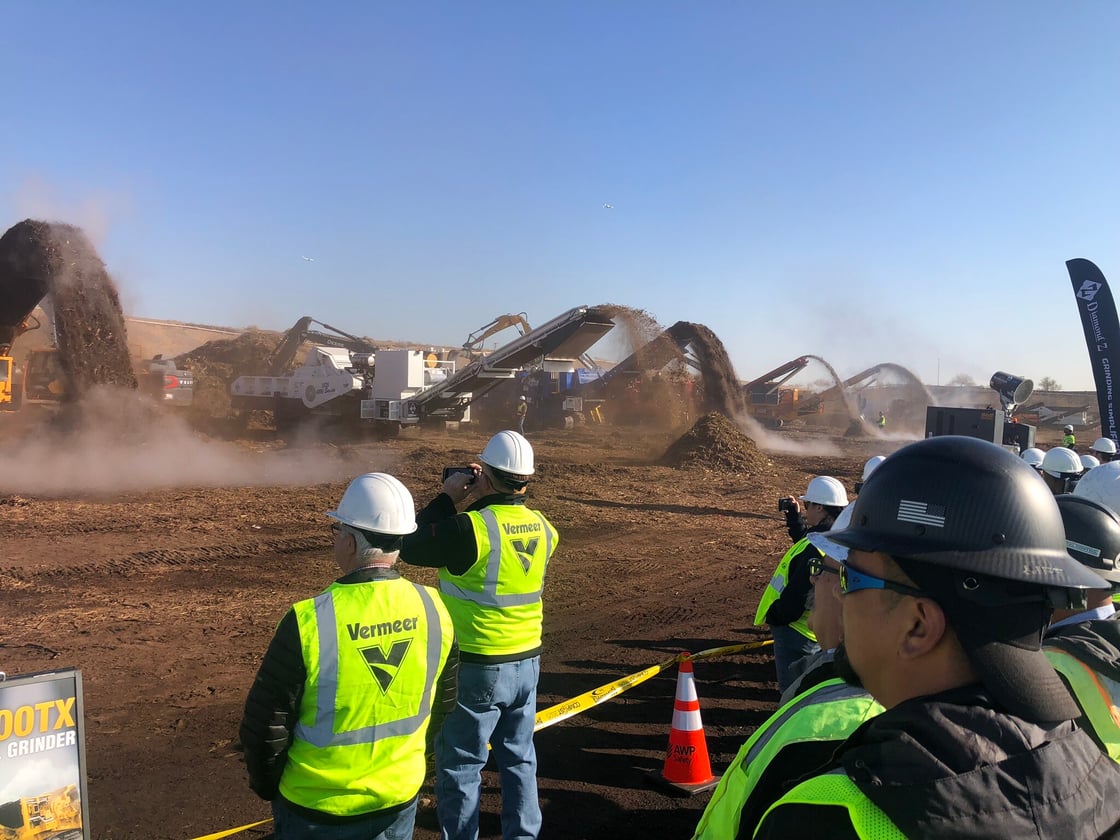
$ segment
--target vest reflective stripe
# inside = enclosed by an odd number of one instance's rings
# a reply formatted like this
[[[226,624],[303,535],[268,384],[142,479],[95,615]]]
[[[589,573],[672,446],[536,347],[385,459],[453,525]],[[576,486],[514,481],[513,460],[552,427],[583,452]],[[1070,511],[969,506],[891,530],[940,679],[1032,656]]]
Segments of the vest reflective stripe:
[[[839,679],[832,679],[814,686],[791,700],[782,707],[751,735],[723,776],[696,829],[693,840],[718,840],[737,836],[740,828],[741,815],[764,772],[779,753],[788,745],[816,741],[843,741],[863,722],[881,713],[882,707],[862,689],[850,686]]]
[[[317,747],[327,747],[371,743],[385,738],[413,734],[430,716],[433,691],[440,668],[440,618],[432,599],[424,587],[414,584],[424,606],[427,629],[427,669],[421,704],[415,714],[393,721],[378,723],[352,731],[334,732],[336,693],[339,683],[338,643],[333,599],[330,589],[314,599],[316,621],[319,629],[319,684],[314,724],[308,727],[301,722],[295,726],[295,736]]]
[[[905,836],[882,810],[863,794],[842,769],[811,778],[797,786],[769,808],[760,823],[764,822],[771,811],[784,805],[832,805],[846,808],[855,831],[859,837],[869,840],[907,840]],[[752,835],[757,834],[757,826]]]
[[[754,625],[759,626],[766,624],[766,615],[771,605],[784,591],[788,583],[789,567],[792,559],[808,546],[812,545],[806,536],[798,541],[785,553],[777,566],[770,582],[761,597],[754,619]],[[809,610],[806,609],[799,618],[788,625],[813,642],[817,641],[815,635],[808,627]]]
[[[1113,761],[1120,761],[1120,710],[1115,702],[1120,693],[1120,685],[1094,670],[1076,657],[1063,650],[1044,648],[1045,655],[1055,669],[1064,676],[1095,735]]]
[[[508,594],[497,594],[501,568],[502,544],[500,527],[492,510],[485,508],[478,512],[482,519],[487,532],[490,549],[487,556],[482,592],[465,589],[446,579],[440,579],[440,592],[485,606],[500,608],[511,606],[518,606],[535,603],[540,600],[543,587],[531,592]],[[532,511],[539,520],[544,533],[546,563],[552,552],[552,529],[540,513]]]
[[[543,515],[522,505],[496,505],[467,513],[471,522],[478,551],[477,561],[461,575],[452,574],[446,567],[439,569],[440,595],[451,616],[462,651],[487,656],[513,656],[538,649],[541,643],[543,616],[542,594],[548,562],[559,541],[556,531]]]
[[[347,816],[371,813],[408,802],[417,793],[425,775],[425,741],[440,672],[449,657],[454,638],[451,617],[433,590],[400,578],[356,584],[332,584],[324,593],[293,605],[307,677],[279,789],[284,798],[298,805],[333,815]]]

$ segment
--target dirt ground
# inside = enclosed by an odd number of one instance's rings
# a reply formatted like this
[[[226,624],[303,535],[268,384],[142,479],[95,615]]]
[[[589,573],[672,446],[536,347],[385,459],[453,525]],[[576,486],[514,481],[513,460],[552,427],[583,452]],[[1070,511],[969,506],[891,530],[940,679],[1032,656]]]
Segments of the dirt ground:
[[[487,437],[479,431],[408,430],[395,440],[348,446],[310,445],[308,455],[335,465],[338,480],[320,484],[163,490],[76,498],[0,494],[0,582],[6,619],[0,638],[0,669],[11,675],[77,666],[83,672],[90,817],[94,837],[110,840],[199,837],[267,818],[270,810],[248,790],[235,738],[245,696],[276,622],[292,602],[318,593],[336,575],[325,511],[334,507],[349,477],[370,470],[390,470],[408,485],[421,506],[438,491],[441,467],[473,461]],[[746,467],[663,466],[658,461],[679,434],[604,426],[532,433],[539,469],[530,493],[562,534],[546,583],[545,645],[538,703],[543,708],[664,660],[672,654],[767,638],[751,621],[759,595],[789,541],[775,502],[780,495],[802,491],[813,474],[835,474],[850,489],[868,455],[890,452],[905,442],[788,431],[777,434],[784,451],[765,450]],[[579,716],[538,732],[539,785],[544,815],[543,838],[688,838],[710,794],[679,798],[647,783],[647,771],[660,771],[668,739],[676,678],[674,668]],[[698,661],[695,670],[708,747],[715,772],[724,769],[749,733],[773,710],[777,696],[770,656],[762,652]],[[500,837],[497,776],[488,769],[484,782],[482,836]],[[238,444],[253,459],[283,455],[284,443],[264,439]],[[426,802],[419,812],[416,838],[438,838],[434,809]],[[432,571],[402,566],[409,578],[434,584]],[[270,837],[268,825],[236,836]]]

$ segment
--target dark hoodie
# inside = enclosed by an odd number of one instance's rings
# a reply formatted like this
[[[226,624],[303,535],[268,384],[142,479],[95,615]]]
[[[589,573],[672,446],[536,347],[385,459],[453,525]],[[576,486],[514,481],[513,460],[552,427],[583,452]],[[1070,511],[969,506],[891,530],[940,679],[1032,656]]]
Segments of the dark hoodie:
[[[1061,838],[1065,840],[1120,836],[1120,767],[1103,754],[1090,737],[1070,721],[1045,726],[1002,712],[980,687],[973,685],[903,702],[863,725],[838,749],[832,764],[807,775],[817,775],[840,766],[866,796],[880,808],[907,837],[943,840],[989,840],[993,838]],[[757,838],[857,838],[845,808],[793,804],[772,810],[759,826]]]

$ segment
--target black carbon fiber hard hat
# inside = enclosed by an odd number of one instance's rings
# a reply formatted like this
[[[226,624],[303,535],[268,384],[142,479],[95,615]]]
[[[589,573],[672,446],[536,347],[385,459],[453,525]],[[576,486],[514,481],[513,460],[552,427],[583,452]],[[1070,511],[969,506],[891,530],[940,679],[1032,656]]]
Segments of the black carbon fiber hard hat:
[[[1108,508],[1089,499],[1065,493],[1055,498],[1064,524],[1067,552],[1081,563],[1115,585],[1120,584],[1120,518]]]
[[[829,533],[829,538],[850,548],[917,560],[930,564],[1048,588],[1085,589],[1102,588],[1108,584],[1069,555],[1061,516],[1052,494],[1031,467],[1005,449],[987,441],[963,436],[938,436],[909,445],[889,456],[872,474],[855,502],[850,527]]]

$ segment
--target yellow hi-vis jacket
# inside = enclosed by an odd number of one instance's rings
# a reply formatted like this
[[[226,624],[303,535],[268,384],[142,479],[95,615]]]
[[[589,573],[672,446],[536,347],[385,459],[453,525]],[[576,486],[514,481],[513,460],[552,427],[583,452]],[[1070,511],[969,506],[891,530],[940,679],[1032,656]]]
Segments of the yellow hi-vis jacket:
[[[760,600],[754,619],[755,626],[761,626],[767,623],[766,615],[770,606],[783,592],[788,582],[789,568],[791,560],[810,544],[808,538],[805,537],[795,543],[785,554],[780,561]],[[808,625],[809,610],[807,608],[798,619],[788,625],[796,630],[808,639],[815,642],[815,635]]]
[[[848,811],[853,827],[859,837],[869,840],[906,840],[905,836],[882,810],[863,794],[841,768],[826,774],[810,778],[797,786],[768,809],[759,827],[773,809],[789,804],[830,805],[845,807]],[[757,834],[757,826],[752,834]]]
[[[865,721],[881,713],[883,709],[865,690],[848,685],[839,679],[831,679],[814,686],[791,700],[779,709],[750,736],[724,774],[704,812],[692,840],[720,840],[739,836],[741,815],[759,780],[773,759],[787,746],[812,741],[842,742]]]
[[[522,505],[492,505],[469,513],[478,550],[478,560],[462,575],[454,575],[445,568],[439,569],[439,590],[454,624],[460,651],[489,656],[509,656],[538,649],[541,643],[543,614],[542,593],[547,564],[559,541],[558,533],[542,514]]]
[[[1117,704],[1120,693],[1120,685],[1094,670],[1071,654],[1061,650],[1044,647],[1044,652],[1051,665],[1065,678],[1095,737],[1114,761],[1120,761],[1120,709]]]
[[[308,676],[279,789],[285,800],[310,809],[341,816],[362,815],[409,802],[417,793],[425,777],[425,738],[440,675],[455,639],[450,617],[433,589],[400,578],[357,584],[333,584],[318,596],[293,605]]]

